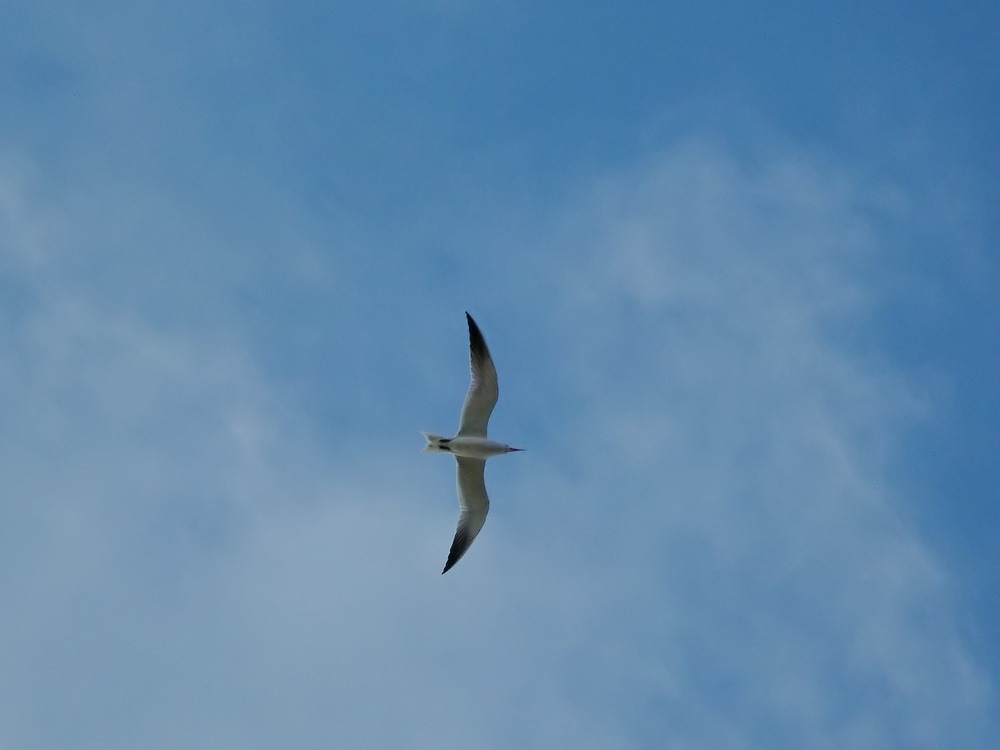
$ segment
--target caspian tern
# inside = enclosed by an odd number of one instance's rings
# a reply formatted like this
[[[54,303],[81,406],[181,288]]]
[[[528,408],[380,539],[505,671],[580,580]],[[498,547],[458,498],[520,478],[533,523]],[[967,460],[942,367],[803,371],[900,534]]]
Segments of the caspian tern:
[[[456,533],[442,574],[452,568],[466,552],[484,525],[489,508],[489,500],[485,486],[484,473],[486,460],[494,456],[523,450],[487,439],[488,421],[498,399],[497,373],[484,337],[472,317],[466,311],[470,340],[471,383],[462,408],[459,429],[455,437],[449,438],[422,432],[427,441],[425,452],[444,452],[454,454],[457,462],[457,485],[460,510]]]

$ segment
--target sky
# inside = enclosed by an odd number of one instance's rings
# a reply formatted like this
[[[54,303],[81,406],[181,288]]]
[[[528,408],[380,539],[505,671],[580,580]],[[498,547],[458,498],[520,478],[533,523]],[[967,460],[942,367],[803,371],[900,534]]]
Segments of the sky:
[[[999,397],[1000,265],[1000,10],[995,3],[814,3],[522,2],[518,0],[93,2],[4,0],[0,19],[0,748],[151,748],[993,748],[1000,729]],[[490,517],[474,545],[452,572],[440,576],[458,515],[451,458],[423,453],[420,431],[454,431],[469,376],[466,309],[478,320],[498,367],[501,393],[489,434],[527,451],[489,462]]]

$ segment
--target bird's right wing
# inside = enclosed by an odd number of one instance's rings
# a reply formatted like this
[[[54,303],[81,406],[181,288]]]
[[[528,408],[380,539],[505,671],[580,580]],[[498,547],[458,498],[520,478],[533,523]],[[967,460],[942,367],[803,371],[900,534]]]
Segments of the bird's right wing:
[[[457,482],[460,512],[456,533],[442,574],[452,568],[466,552],[484,525],[489,509],[489,503],[484,480],[485,459],[457,457]]]
[[[477,325],[470,315],[466,312],[470,338],[471,384],[462,409],[458,436],[486,437],[488,421],[498,399],[498,383],[496,370],[490,353],[484,338]]]

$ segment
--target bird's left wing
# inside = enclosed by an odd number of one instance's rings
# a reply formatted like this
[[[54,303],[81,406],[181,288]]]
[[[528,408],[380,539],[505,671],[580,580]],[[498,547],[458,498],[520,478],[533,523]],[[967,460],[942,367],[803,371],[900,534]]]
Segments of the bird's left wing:
[[[489,502],[484,479],[485,459],[457,457],[457,484],[460,509],[460,513],[456,533],[442,574],[452,568],[466,552],[484,525],[489,509]]]

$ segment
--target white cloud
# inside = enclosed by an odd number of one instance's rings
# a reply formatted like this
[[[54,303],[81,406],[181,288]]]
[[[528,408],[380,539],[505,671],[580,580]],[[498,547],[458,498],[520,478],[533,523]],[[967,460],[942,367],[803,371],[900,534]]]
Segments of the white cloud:
[[[575,465],[583,475],[552,514],[608,514],[600,526],[603,539],[590,538],[586,556],[612,567],[616,586],[633,594],[626,605],[609,598],[612,611],[667,617],[667,624],[630,639],[623,656],[638,675],[651,645],[661,639],[670,644],[661,679],[676,688],[661,698],[664,734],[695,745],[932,747],[984,738],[995,695],[956,631],[955,595],[946,572],[907,522],[906,502],[889,483],[896,439],[923,407],[899,372],[854,345],[878,288],[878,253],[894,217],[883,212],[885,188],[800,154],[767,165],[742,161],[708,143],[683,143],[643,167],[604,183],[567,217],[578,272],[569,274],[568,317],[578,322],[572,341],[552,358],[582,367],[573,434],[591,436]],[[729,721],[740,743],[711,734]],[[672,726],[667,716],[714,718]]]
[[[463,358],[460,318],[454,360],[403,364],[383,342],[427,331],[383,313],[349,315],[338,340],[336,424],[301,414],[309,405],[262,369],[251,319],[228,292],[199,308],[223,319],[207,326],[114,291],[127,262],[108,254],[99,270],[83,263],[68,277],[51,258],[84,257],[87,235],[41,231],[43,226],[79,225],[85,209],[50,203],[8,182],[4,194],[5,282],[31,301],[3,318],[2,414],[2,586],[11,599],[0,645],[0,743],[36,747],[368,746],[373,747],[930,747],[977,744],[992,729],[993,690],[955,629],[956,602],[947,571],[906,522],[905,501],[888,482],[896,437],[921,408],[904,376],[853,343],[879,287],[873,276],[885,230],[884,187],[800,153],[767,165],[694,141],[677,146],[574,197],[543,250],[512,240],[482,304],[517,297],[509,317],[480,320],[499,358],[504,391],[495,425],[524,430],[529,453],[490,464],[494,511],[474,549],[453,573],[438,575],[454,523],[452,466],[420,454],[414,423],[411,443],[373,428],[410,399],[414,372],[435,394]],[[201,252],[222,265],[237,205],[197,213],[197,197],[173,196],[174,214],[201,218],[178,228],[173,245],[197,236]],[[275,266],[264,260],[270,238],[241,233],[250,284],[265,288]],[[284,282],[343,285],[338,312],[364,302],[370,270],[347,278]],[[155,279],[165,301],[188,284],[186,264],[164,256]],[[272,305],[278,331],[310,324],[307,311]],[[210,274],[199,282],[207,292],[227,288],[228,276]],[[380,407],[370,396],[381,383],[400,383]],[[418,309],[425,289],[397,288]],[[101,197],[110,212],[133,209]]]

